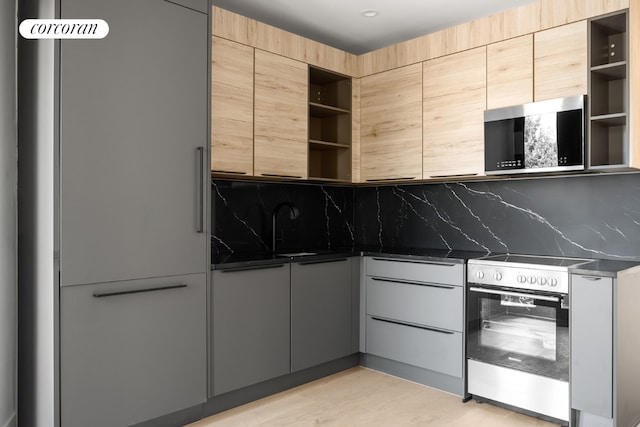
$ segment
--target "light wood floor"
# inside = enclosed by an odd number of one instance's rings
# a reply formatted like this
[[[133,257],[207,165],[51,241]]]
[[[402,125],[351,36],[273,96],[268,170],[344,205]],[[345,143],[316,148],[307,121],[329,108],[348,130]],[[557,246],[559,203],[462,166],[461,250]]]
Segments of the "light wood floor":
[[[550,423],[488,404],[479,404],[474,401],[462,403],[460,397],[361,367],[357,367],[218,414],[189,425],[189,427],[240,427],[269,426],[273,427],[334,426],[398,427],[409,426],[486,427],[549,427],[555,425]]]

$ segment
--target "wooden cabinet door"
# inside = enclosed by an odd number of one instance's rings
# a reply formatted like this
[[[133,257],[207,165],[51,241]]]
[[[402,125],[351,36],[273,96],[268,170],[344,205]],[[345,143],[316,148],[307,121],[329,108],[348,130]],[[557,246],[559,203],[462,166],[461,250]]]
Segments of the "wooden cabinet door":
[[[421,98],[422,72],[421,63],[361,78],[361,181],[408,179],[422,179],[422,129]]]
[[[424,62],[423,137],[424,144],[423,149],[423,178],[446,176],[484,174],[484,111],[486,107],[486,47],[482,47]]]
[[[254,172],[255,176],[307,179],[307,138],[308,100],[308,67],[304,63],[256,49],[255,57],[254,149]]]
[[[534,101],[577,95],[586,94],[588,80],[587,49],[588,45],[587,34],[587,21],[581,21],[535,33],[534,38]]]
[[[253,175],[253,116],[254,82],[254,48],[213,36],[212,41],[212,73],[211,116],[211,168],[213,172],[246,175]]]
[[[533,34],[527,35],[492,44],[487,47],[487,109],[499,108],[533,102]]]

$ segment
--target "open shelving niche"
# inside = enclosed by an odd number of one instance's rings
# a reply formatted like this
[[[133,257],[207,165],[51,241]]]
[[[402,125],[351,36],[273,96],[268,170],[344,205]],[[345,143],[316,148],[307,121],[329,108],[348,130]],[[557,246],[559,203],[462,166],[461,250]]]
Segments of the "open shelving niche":
[[[310,180],[333,182],[351,182],[351,138],[352,133],[351,112],[351,78],[346,76],[309,66],[309,145],[308,174]]]
[[[606,169],[625,168],[629,166],[629,135],[628,124],[629,100],[628,77],[629,73],[628,56],[628,12],[624,11],[592,19],[589,26],[589,38],[590,42],[589,57],[590,68],[589,73],[589,168],[594,169]]]

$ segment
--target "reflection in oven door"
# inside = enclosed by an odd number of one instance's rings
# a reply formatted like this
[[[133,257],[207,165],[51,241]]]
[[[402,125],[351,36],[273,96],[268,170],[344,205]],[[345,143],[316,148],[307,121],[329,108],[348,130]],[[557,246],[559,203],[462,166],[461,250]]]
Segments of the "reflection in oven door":
[[[568,310],[563,304],[564,294],[543,295],[512,289],[506,290],[495,288],[473,286],[469,288],[467,305],[468,313],[467,346],[468,358],[492,364],[535,374],[563,381],[569,381],[569,347]]]

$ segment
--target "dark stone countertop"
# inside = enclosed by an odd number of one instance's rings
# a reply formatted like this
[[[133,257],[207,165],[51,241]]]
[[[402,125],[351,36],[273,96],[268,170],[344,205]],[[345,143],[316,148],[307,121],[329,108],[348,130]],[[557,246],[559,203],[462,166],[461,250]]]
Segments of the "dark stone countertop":
[[[456,263],[466,263],[467,259],[477,258],[488,255],[486,252],[460,251],[456,250],[413,248],[392,248],[360,247],[356,248],[360,255],[376,257],[389,257],[402,259],[406,259],[430,261]]]
[[[220,254],[213,256],[212,270],[258,267],[263,266],[282,264],[289,262],[296,262],[304,260],[309,262],[326,260],[345,257],[360,256],[387,257],[392,258],[457,263],[463,264],[469,259],[488,255],[486,253],[480,252],[461,251],[434,249],[398,248],[359,247],[352,248],[338,248],[330,250],[308,250],[303,252],[311,252],[315,255],[284,256],[267,253],[237,253],[225,255]],[[288,250],[284,253],[303,251]]]
[[[218,255],[213,257],[212,270],[238,269],[283,264],[291,262],[307,261],[311,262],[329,260],[361,255],[349,249],[338,249],[334,250],[283,251],[283,254],[277,255],[269,253],[252,253],[238,254]],[[299,255],[285,256],[284,253],[298,253],[301,252],[312,252],[314,255]]]
[[[580,274],[594,276],[615,278],[622,271],[639,266],[640,266],[640,262],[632,261],[604,260],[596,259],[591,262],[585,263],[569,270],[571,274]]]
[[[465,264],[469,259],[479,258],[490,254],[482,252],[435,249],[413,248],[386,248],[361,246],[352,248],[339,248],[328,250],[307,250],[303,251],[283,250],[283,253],[310,252],[314,255],[305,255],[285,256],[268,253],[237,253],[225,255],[220,254],[213,257],[212,270],[218,270],[256,267],[304,261],[312,262],[347,257],[360,256],[383,257],[414,260],[455,263]],[[620,271],[639,266],[640,262],[632,261],[593,259],[595,260],[570,269],[570,273],[615,278]]]

